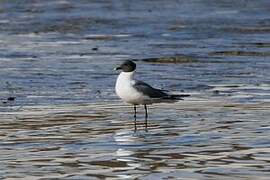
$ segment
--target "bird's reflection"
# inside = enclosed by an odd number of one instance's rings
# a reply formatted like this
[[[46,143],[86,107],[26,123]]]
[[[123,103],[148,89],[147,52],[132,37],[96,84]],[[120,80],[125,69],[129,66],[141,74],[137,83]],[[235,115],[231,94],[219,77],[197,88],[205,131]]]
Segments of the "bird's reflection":
[[[136,150],[138,149],[133,147],[144,145],[143,144],[143,141],[141,137],[139,135],[138,137],[138,132],[135,133],[127,130],[123,130],[125,131],[117,132],[115,133],[114,138],[115,142],[121,147],[115,151],[115,155],[118,162],[119,161],[123,162],[127,164],[127,167],[124,168],[127,170],[131,170],[136,169],[142,166],[142,162],[137,159]]]

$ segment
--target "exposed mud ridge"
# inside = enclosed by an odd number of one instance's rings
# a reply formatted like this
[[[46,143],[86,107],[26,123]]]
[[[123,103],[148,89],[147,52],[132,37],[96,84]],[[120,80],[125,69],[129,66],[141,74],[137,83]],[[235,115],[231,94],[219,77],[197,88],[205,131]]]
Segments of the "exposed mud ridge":
[[[270,47],[270,43],[258,42],[254,42],[256,43],[239,43],[240,47],[249,47],[264,48],[269,48]]]
[[[227,27],[222,29],[227,32],[240,33],[249,33],[247,34],[252,33],[269,33],[270,31],[270,27]]]
[[[62,20],[59,20],[50,24],[50,23],[45,25],[47,26],[40,25],[36,30],[37,34],[39,32],[59,32],[64,33],[79,32],[83,30],[84,29],[95,27],[104,26],[109,26],[114,25],[115,21],[113,20],[103,19],[88,17],[79,17],[75,18]]]
[[[270,52],[262,52],[246,51],[217,51],[215,52],[210,52],[209,55],[212,56],[221,56],[219,55],[224,56],[250,56],[265,57],[270,56]]]
[[[178,56],[163,57],[153,58],[147,58],[141,60],[143,61],[153,63],[195,63],[200,62],[194,57],[184,55],[180,55]]]

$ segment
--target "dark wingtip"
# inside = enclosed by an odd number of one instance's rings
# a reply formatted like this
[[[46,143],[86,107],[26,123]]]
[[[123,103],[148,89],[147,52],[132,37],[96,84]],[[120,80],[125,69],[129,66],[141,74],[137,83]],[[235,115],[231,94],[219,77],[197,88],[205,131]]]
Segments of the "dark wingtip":
[[[182,98],[186,97],[189,97],[191,95],[187,94],[183,94],[179,95],[170,95],[170,98],[174,100],[185,100]]]
[[[188,94],[182,94],[180,95],[175,95],[177,96],[184,97],[188,97],[192,95]]]

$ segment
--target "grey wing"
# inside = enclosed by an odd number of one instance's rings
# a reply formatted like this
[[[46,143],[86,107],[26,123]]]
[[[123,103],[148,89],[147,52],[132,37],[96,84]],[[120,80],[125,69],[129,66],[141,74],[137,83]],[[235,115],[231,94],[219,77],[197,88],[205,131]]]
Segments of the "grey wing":
[[[135,89],[136,89],[145,95],[150,97],[151,98],[161,98],[168,97],[168,94],[167,94],[161,90],[160,89],[156,89],[152,87],[146,83],[145,83],[141,81],[135,81],[135,84],[133,85]]]

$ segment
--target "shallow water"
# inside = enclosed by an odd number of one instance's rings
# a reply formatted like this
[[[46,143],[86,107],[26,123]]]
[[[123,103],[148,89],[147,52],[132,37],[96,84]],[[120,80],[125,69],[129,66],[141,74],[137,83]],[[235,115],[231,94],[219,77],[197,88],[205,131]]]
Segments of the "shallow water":
[[[269,179],[270,171],[270,121],[270,65],[269,61],[270,53],[270,1],[214,1],[210,0],[174,1],[112,1],[37,1],[15,0],[13,1],[0,1],[0,123],[0,179],[175,179]],[[149,110],[149,127],[147,133],[144,129],[143,107],[139,109],[138,131],[134,133],[132,107],[124,104],[114,94],[114,84],[117,74],[113,68],[126,59],[135,59],[138,66],[139,79],[144,80],[159,88],[167,89],[176,93],[188,93],[193,96],[175,104],[160,104],[151,106]]]

